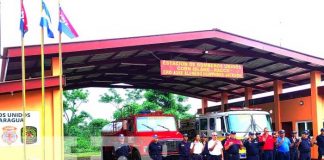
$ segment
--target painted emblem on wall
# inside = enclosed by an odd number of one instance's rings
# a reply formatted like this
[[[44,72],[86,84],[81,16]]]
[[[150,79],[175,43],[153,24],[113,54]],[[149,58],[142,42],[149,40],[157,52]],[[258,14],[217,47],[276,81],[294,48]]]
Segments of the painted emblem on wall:
[[[2,128],[3,132],[2,136],[1,137],[3,141],[4,142],[8,144],[9,145],[13,144],[12,143],[16,142],[16,141],[18,138],[18,136],[16,132],[17,130],[17,128],[13,126],[6,126]]]
[[[26,135],[27,139],[26,140],[26,144],[33,144],[37,142],[37,128],[33,126],[26,126],[26,132],[27,130]],[[23,128],[21,128],[21,142],[24,143]]]

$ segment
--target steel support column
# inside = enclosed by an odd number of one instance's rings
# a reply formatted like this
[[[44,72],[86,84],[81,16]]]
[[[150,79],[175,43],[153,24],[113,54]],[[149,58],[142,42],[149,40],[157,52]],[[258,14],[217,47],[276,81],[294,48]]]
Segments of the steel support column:
[[[225,104],[229,103],[228,102],[228,93],[226,92],[222,92],[221,97],[221,112],[224,112],[225,110]]]
[[[252,99],[252,88],[250,87],[245,87],[245,107],[250,107],[249,100]]]
[[[281,129],[282,127],[281,123],[281,119],[280,115],[281,117],[280,102],[280,95],[282,92],[282,81],[279,80],[275,80],[274,83],[274,107],[275,123],[275,130],[277,131]]]
[[[201,112],[203,116],[206,112],[207,111],[205,111],[208,106],[208,99],[204,97],[202,100],[202,112]]]
[[[321,72],[317,71],[313,71],[310,73],[311,91],[311,112],[313,127],[313,134],[315,138],[320,132],[321,127],[322,129],[322,122],[324,117],[323,117],[322,113],[323,113],[322,109],[323,109],[321,100],[318,94],[318,86],[320,85],[321,81]]]

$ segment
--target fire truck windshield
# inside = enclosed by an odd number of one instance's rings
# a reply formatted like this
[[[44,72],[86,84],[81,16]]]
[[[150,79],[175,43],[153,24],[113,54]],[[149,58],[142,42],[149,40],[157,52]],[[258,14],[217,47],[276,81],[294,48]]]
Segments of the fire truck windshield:
[[[174,117],[160,116],[149,116],[147,117],[137,117],[136,121],[137,131],[138,132],[142,132],[159,131],[176,131],[176,125]]]
[[[257,131],[261,132],[266,126],[271,132],[271,129],[270,116],[265,114],[255,114],[251,115],[249,114],[229,114],[227,118],[227,123],[229,131],[232,131],[246,133],[252,131],[257,132]]]

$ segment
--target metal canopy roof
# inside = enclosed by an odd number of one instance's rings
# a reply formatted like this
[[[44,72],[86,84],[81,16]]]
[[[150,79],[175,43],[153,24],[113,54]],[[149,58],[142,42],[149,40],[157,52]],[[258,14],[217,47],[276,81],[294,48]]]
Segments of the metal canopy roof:
[[[279,80],[283,81],[285,87],[297,86],[308,83],[310,77],[309,72],[315,70],[324,72],[324,59],[319,58],[265,43],[219,30],[202,31],[126,38],[67,43],[63,44],[63,70],[66,81],[65,89],[93,87],[132,88],[155,89],[184,95],[199,98],[205,97],[210,100],[217,101],[222,97],[220,93],[225,92],[229,93],[229,98],[234,98],[244,96],[244,87],[252,87],[254,94],[273,90],[273,80]],[[200,61],[201,62],[242,64],[244,67],[244,79],[238,79],[162,76],[160,74],[160,60]],[[6,81],[21,79],[21,57],[20,47],[4,48],[4,61],[2,69]],[[25,46],[26,62],[26,78],[40,77],[40,46]],[[58,44],[45,45],[45,70],[51,70],[51,57],[58,57]],[[125,83],[130,85],[126,86],[115,85],[119,83]]]

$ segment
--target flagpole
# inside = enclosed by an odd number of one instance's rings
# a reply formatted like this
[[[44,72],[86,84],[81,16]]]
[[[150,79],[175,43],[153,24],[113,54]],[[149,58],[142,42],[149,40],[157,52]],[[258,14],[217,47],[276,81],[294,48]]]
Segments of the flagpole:
[[[42,123],[43,131],[42,129],[43,143],[43,160],[45,160],[45,138],[46,140],[45,135],[45,95],[44,78],[44,30],[42,26],[41,28],[41,93],[42,113],[42,119],[43,117]],[[44,8],[43,7],[43,2],[42,4],[41,12],[42,12]],[[44,1],[40,1],[42,2]]]
[[[61,159],[64,159],[64,133],[63,116],[63,86],[62,82],[63,78],[62,79],[63,74],[63,70],[62,53],[62,47],[61,36],[61,32],[59,32],[59,71],[60,69],[59,79],[60,101],[61,101],[60,103],[61,107],[60,105],[61,123],[61,155]],[[58,0],[59,6],[59,22],[60,20],[60,0]]]
[[[64,159],[64,133],[63,116],[63,83],[62,85],[63,76],[62,78],[63,72],[62,55],[62,51],[61,36],[61,32],[59,35],[59,64],[60,70],[59,79],[60,83],[59,81],[60,92],[59,90],[60,94],[60,99],[61,103],[60,104],[61,106],[60,111],[61,116],[62,114],[60,121],[61,119],[61,137],[62,135],[61,140],[61,159]]]
[[[21,34],[21,49],[22,55],[21,59],[22,75],[22,101],[23,119],[23,134],[22,132],[23,140],[23,144],[24,156],[24,160],[28,159],[27,158],[26,151],[26,138],[27,140],[26,133],[27,133],[26,126],[26,90],[25,73],[25,58],[24,41],[24,31],[22,31]],[[21,0],[21,10],[23,5],[23,0]],[[20,12],[22,13],[22,11]],[[22,16],[24,15],[20,15]],[[25,16],[24,18],[26,18]],[[26,23],[25,21],[24,23]]]

